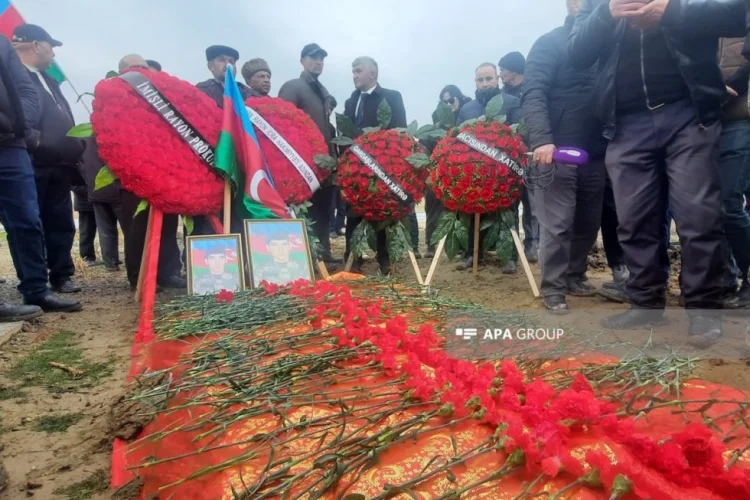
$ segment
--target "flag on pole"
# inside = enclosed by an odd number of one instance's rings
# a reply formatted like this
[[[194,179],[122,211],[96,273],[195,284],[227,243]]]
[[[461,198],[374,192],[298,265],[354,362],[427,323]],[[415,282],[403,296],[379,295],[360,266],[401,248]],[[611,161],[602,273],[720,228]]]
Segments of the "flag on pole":
[[[0,0],[0,33],[12,41],[14,29],[18,26],[26,23],[17,10],[9,0]],[[57,64],[53,62],[52,66],[46,72],[59,83],[61,83],[66,80],[65,75]]]
[[[285,203],[273,186],[270,172],[265,168],[258,140],[243,101],[231,66],[226,70],[224,97],[224,111],[222,127],[215,153],[215,168],[221,172],[223,177],[230,179],[234,187],[242,191],[236,202],[236,210],[242,219],[289,218],[289,211]]]

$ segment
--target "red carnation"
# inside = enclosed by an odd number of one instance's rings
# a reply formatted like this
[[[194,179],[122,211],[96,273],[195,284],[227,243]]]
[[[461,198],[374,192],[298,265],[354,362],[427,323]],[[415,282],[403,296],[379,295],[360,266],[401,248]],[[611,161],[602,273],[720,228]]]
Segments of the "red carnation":
[[[216,298],[217,302],[224,303],[229,303],[233,301],[234,299],[234,294],[232,291],[226,290],[222,290],[217,293]]]

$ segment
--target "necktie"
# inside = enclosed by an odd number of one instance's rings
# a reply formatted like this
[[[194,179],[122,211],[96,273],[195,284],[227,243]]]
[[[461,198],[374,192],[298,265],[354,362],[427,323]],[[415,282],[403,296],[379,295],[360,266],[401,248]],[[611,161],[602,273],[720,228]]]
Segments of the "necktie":
[[[364,109],[364,100],[369,95],[365,93],[361,93],[357,110],[356,111],[356,123],[357,127],[361,128],[364,118],[363,107]]]

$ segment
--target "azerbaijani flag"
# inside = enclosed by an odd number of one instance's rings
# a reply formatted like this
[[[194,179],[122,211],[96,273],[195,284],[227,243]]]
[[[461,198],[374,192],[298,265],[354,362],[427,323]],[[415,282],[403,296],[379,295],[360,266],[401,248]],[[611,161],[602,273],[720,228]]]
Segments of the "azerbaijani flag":
[[[13,32],[17,26],[25,24],[25,22],[16,9],[9,0],[0,0],[0,34],[4,35],[10,40],[12,40]],[[62,83],[66,78],[59,66],[55,63],[46,72],[59,83]]]
[[[242,196],[237,197],[236,208],[238,215],[244,219],[270,219],[290,217],[288,208],[272,184],[270,173],[265,169],[258,140],[243,101],[230,66],[226,72],[224,98],[224,112],[222,126],[215,154],[215,168],[222,172],[222,176],[231,180],[234,187],[243,186]]]

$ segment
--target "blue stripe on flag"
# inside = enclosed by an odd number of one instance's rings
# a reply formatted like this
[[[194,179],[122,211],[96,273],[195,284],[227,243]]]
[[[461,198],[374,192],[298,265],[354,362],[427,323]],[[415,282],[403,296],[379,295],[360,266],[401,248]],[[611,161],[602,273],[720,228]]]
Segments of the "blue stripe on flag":
[[[5,12],[11,5],[11,2],[8,0],[0,0],[0,16],[2,16]]]

